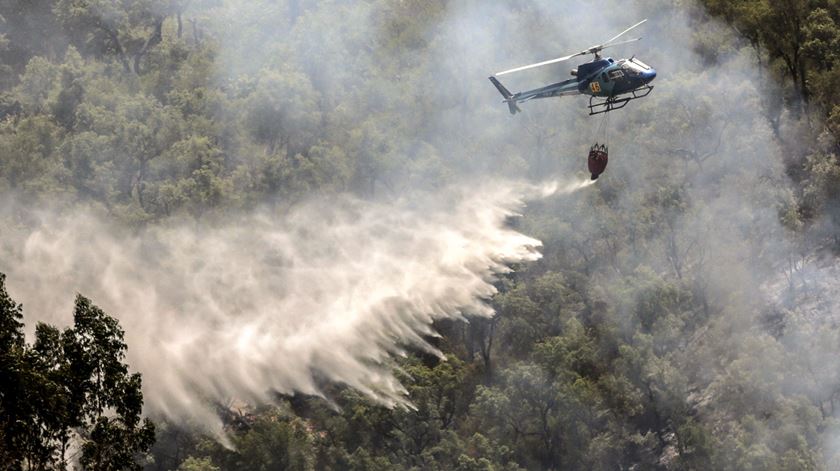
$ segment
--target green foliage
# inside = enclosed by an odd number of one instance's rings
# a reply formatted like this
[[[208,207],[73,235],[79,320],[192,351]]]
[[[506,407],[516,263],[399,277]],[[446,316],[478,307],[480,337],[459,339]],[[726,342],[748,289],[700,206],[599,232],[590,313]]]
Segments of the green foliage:
[[[136,457],[150,448],[154,438],[154,425],[147,419],[141,419],[142,405],[141,380],[139,374],[129,374],[127,366],[123,362],[126,346],[123,341],[123,333],[116,320],[108,316],[84,297],[78,295],[74,312],[74,326],[63,331],[45,324],[37,325],[34,345],[26,345],[23,337],[22,308],[10,299],[5,288],[5,276],[0,273],[0,381],[0,409],[2,416],[0,423],[0,452],[8,469],[62,469],[68,465],[70,447],[74,444],[82,448],[78,460],[86,469],[139,469]]]
[[[230,449],[179,424],[162,424],[147,469],[432,469],[451,470],[596,469],[828,469],[838,458],[825,442],[834,432],[840,379],[821,353],[837,346],[836,327],[827,322],[814,332],[787,311],[770,328],[761,323],[769,309],[756,295],[773,289],[777,258],[791,258],[785,277],[794,280],[797,252],[812,240],[840,249],[840,147],[840,4],[834,0],[705,0],[698,3],[724,22],[711,21],[691,2],[689,18],[696,55],[686,54],[662,86],[615,127],[621,157],[610,161],[613,175],[573,197],[534,202],[516,225],[544,242],[543,260],[499,281],[494,319],[471,319],[469,325],[438,325],[445,337],[435,340],[447,361],[412,352],[400,363],[410,405],[388,409],[339,386],[329,386],[331,405],[314,398],[279,398],[280,406],[250,411],[227,428]],[[101,209],[119,223],[137,226],[213,217],[266,204],[281,210],[316,194],[342,192],[375,199],[399,196],[401,187],[434,188],[478,174],[540,178],[579,171],[580,136],[590,135],[591,123],[554,106],[534,106],[515,121],[490,105],[491,87],[472,83],[500,58],[568,49],[557,40],[555,14],[579,14],[575,2],[282,1],[243,2],[232,16],[228,2],[169,0],[8,0],[0,4],[0,194]],[[60,467],[69,442],[81,441],[81,463],[99,469],[130,467],[152,440],[151,424],[140,419],[140,377],[127,371],[122,331],[115,321],[80,296],[71,330],[38,325],[32,346],[24,342],[21,308],[0,288],[0,444],[0,463],[25,463],[30,469]],[[661,28],[674,28],[686,2],[635,2]],[[756,74],[719,82],[718,67],[736,63]],[[451,23],[460,11],[479,6],[482,25]],[[625,19],[626,11],[601,11],[606,24]],[[487,47],[459,50],[458,44],[484,42]]]
[[[239,470],[264,470],[279,469],[301,471],[315,469],[312,464],[314,452],[312,438],[305,428],[306,424],[299,420],[287,420],[276,414],[269,413],[261,416],[249,427],[248,431],[236,437],[234,442],[235,450],[217,450],[216,461],[220,463],[222,469]],[[193,462],[209,467],[210,463],[206,459]]]
[[[210,459],[206,458],[201,458],[201,459],[190,457],[183,461],[178,468],[178,471],[220,471],[221,468],[214,465]]]

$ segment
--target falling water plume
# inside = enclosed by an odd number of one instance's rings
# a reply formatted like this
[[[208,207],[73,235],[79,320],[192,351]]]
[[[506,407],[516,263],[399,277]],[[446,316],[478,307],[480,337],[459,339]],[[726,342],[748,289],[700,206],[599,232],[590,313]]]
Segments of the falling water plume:
[[[525,198],[536,196],[521,184],[488,182],[478,187],[459,187],[384,203],[371,203],[347,196],[310,200],[282,218],[265,209],[215,227],[186,224],[152,227],[131,236],[88,211],[59,216],[53,212],[41,212],[39,223],[6,246],[0,271],[7,272],[11,292],[25,303],[28,316],[43,321],[68,325],[73,293],[83,293],[120,320],[126,331],[130,365],[142,373],[148,412],[177,419],[190,418],[213,428],[219,424],[210,403],[236,398],[260,403],[270,402],[275,392],[321,394],[316,377],[348,385],[386,405],[408,404],[403,386],[394,378],[392,356],[408,346],[438,353],[424,338],[433,334],[432,321],[494,314],[486,301],[497,291],[493,285],[497,275],[509,271],[508,264],[538,260],[541,242],[512,230],[505,222],[521,208]],[[541,187],[542,195],[568,193],[590,182],[556,183]]]

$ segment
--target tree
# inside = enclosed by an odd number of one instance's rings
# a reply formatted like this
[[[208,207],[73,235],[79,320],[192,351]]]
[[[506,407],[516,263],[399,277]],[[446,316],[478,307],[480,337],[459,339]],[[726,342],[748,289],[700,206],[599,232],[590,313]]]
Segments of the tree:
[[[37,326],[34,345],[29,346],[23,341],[22,307],[11,300],[5,289],[5,276],[0,274],[0,384],[0,438],[3,444],[0,454],[15,469],[45,469],[66,467],[71,442],[81,446],[80,463],[88,469],[103,470],[137,469],[136,456],[150,448],[154,440],[154,425],[147,419],[141,419],[142,399],[140,373],[129,374],[127,365],[123,361],[127,347],[123,340],[123,332],[116,319],[112,318],[81,295],[77,296],[74,312],[74,326],[63,331],[42,323]]]
[[[22,318],[22,306],[11,299],[5,288],[5,275],[0,274],[0,388],[0,444],[0,459],[4,463],[20,463],[25,460],[32,464],[43,464],[46,457],[41,449],[33,449],[31,421],[27,420],[33,413],[27,398],[28,388],[25,380],[28,376]],[[19,470],[21,465],[13,466]]]
[[[114,1],[92,0],[58,0],[53,8],[56,18],[63,26],[68,35],[78,48],[100,56],[111,55],[118,59],[127,73],[132,70],[137,74],[141,74],[141,62],[151,49],[161,43],[163,22],[169,14],[174,13],[178,3],[165,0],[126,0]]]

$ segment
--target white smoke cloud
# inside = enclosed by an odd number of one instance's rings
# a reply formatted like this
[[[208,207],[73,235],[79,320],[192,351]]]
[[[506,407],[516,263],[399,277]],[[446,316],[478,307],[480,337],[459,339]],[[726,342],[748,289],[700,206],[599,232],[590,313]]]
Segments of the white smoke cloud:
[[[585,115],[585,96],[529,102],[512,118],[485,77],[493,71],[571,53],[601,41],[645,17],[650,21],[637,31],[645,40],[608,51],[614,58],[637,55],[660,71],[651,97],[631,103],[613,119],[610,165],[599,186],[612,195],[612,214],[558,203],[558,223],[543,231],[560,245],[568,219],[585,245],[601,244],[605,237],[596,222],[607,216],[633,225],[651,212],[651,198],[674,186],[681,189],[680,208],[670,225],[654,227],[646,247],[613,255],[651,267],[669,278],[678,277],[664,250],[669,235],[684,243],[678,251],[689,277],[706,292],[713,309],[728,309],[720,317],[739,328],[720,332],[732,341],[726,358],[752,353],[738,339],[755,325],[754,313],[765,303],[782,304],[772,282],[768,294],[753,289],[784,270],[786,236],[778,220],[778,206],[789,190],[781,149],[764,110],[766,74],[748,49],[722,56],[709,65],[696,52],[700,41],[735,34],[721,24],[693,21],[691,2],[672,9],[657,1],[552,2],[543,0],[518,5],[470,1],[451,4],[443,18],[430,27],[428,48],[389,53],[376,49],[381,33],[369,9],[324,2],[305,11],[312,21],[291,25],[280,8],[266,8],[267,2],[226,1],[227,7],[207,20],[233,25],[210,29],[220,35],[220,77],[257,74],[262,68],[295,65],[306,72],[328,104],[357,120],[356,102],[375,101],[383,89],[406,100],[395,104],[406,117],[430,108],[429,119],[405,132],[400,148],[422,141],[432,143],[449,166],[463,173],[484,172],[511,175],[561,170],[580,173],[598,121]],[[177,417],[195,415],[208,423],[216,419],[206,401],[235,397],[266,402],[273,391],[319,393],[315,376],[352,385],[389,405],[407,400],[390,372],[389,358],[405,345],[430,348],[423,340],[435,318],[490,314],[482,300],[492,293],[492,279],[506,264],[538,258],[538,242],[504,226],[524,197],[574,192],[583,182],[534,187],[498,182],[473,188],[458,174],[456,187],[417,199],[408,195],[386,205],[341,198],[310,202],[281,217],[263,211],[217,227],[176,224],[129,235],[85,211],[61,217],[45,214],[38,230],[7,238],[0,227],[0,271],[6,271],[12,296],[26,303],[27,321],[69,322],[73,291],[85,294],[120,319],[127,332],[132,367],[142,372],[149,410]],[[578,62],[572,61],[504,79],[513,92],[563,80]],[[827,360],[837,351],[836,344],[814,342],[808,321],[779,341],[787,353],[813,346],[805,355]],[[721,352],[692,348],[685,370],[700,378],[713,377],[721,368]],[[807,321],[837,310],[835,301],[818,303],[813,291],[807,293]],[[427,63],[419,72],[409,67],[369,78],[378,64]],[[601,261],[593,270],[596,276],[615,277],[613,264]],[[710,394],[705,411],[727,410],[728,404]],[[800,140],[794,125],[781,120],[787,142]],[[304,38],[302,50],[285,51],[290,36]],[[764,365],[763,369],[790,376],[794,368]],[[836,383],[823,376],[811,390],[821,391]],[[836,272],[817,271],[813,278],[832,280]],[[835,299],[836,290],[826,289],[822,298]]]
[[[0,271],[7,272],[10,293],[25,304],[28,326],[39,320],[66,325],[71,321],[73,292],[82,293],[119,319],[126,332],[130,365],[143,374],[147,411],[177,419],[192,419],[211,427],[217,420],[211,402],[233,398],[266,403],[275,392],[321,394],[315,377],[349,385],[388,405],[409,403],[402,387],[392,374],[391,356],[407,345],[435,352],[422,336],[435,335],[431,326],[435,319],[493,315],[485,301],[494,293],[493,277],[509,270],[507,264],[536,260],[540,243],[505,226],[522,204],[522,194],[547,194],[546,188],[568,192],[581,185],[567,183],[541,187],[495,182],[381,203],[365,202],[346,196],[311,201],[282,216],[260,211],[219,226],[176,224],[130,234],[85,211],[60,216],[44,212],[35,228],[7,235]]]

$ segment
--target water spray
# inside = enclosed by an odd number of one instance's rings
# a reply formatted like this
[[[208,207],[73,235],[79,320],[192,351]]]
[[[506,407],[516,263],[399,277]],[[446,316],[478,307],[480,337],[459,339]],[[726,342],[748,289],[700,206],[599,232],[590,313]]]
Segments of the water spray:
[[[460,187],[381,205],[348,197],[308,202],[281,219],[268,211],[259,211],[218,226],[179,225],[149,228],[132,237],[88,211],[63,216],[43,212],[39,225],[8,246],[0,270],[7,273],[10,292],[26,304],[27,326],[34,320],[69,325],[74,293],[83,293],[120,321],[126,332],[130,366],[142,373],[147,412],[176,420],[191,419],[216,430],[221,425],[211,405],[234,398],[257,403],[272,402],[275,392],[322,395],[317,378],[345,384],[388,406],[410,403],[404,388],[393,375],[393,356],[408,347],[439,353],[424,339],[433,334],[434,320],[494,315],[486,302],[496,291],[492,282],[512,264],[538,260],[540,242],[513,230],[505,223],[529,198],[574,192],[592,181],[557,182],[538,186],[491,181],[465,191]]]

